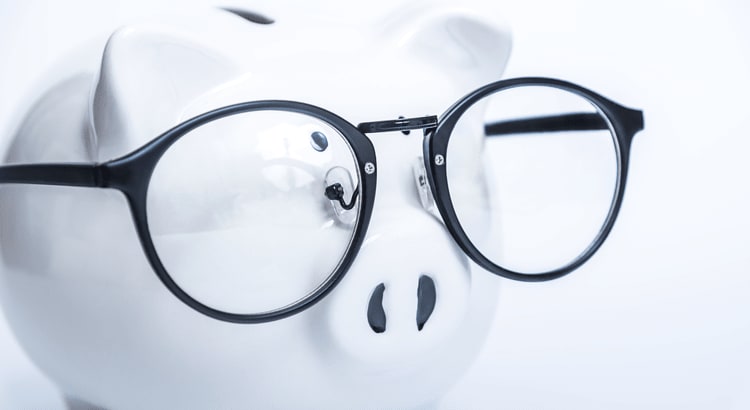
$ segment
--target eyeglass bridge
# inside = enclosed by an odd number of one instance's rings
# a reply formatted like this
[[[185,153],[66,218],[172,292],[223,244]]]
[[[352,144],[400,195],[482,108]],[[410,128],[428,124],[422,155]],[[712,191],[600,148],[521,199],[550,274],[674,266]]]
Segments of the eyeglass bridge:
[[[401,118],[394,120],[389,120],[369,122],[365,122],[358,124],[357,129],[363,133],[374,133],[396,131],[403,131],[435,128],[438,123],[438,117],[433,115],[429,116],[410,118]]]

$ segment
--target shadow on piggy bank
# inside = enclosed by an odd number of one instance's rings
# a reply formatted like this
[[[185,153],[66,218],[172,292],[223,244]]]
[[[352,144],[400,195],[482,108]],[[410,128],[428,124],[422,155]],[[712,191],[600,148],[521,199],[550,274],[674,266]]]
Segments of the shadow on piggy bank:
[[[7,184],[2,189],[2,304],[12,330],[31,358],[60,388],[71,407],[142,408],[403,408],[434,404],[461,375],[478,353],[494,314],[497,280],[491,274],[472,274],[472,266],[439,220],[421,204],[413,168],[422,151],[422,132],[396,130],[371,140],[378,159],[378,192],[368,230],[356,259],[331,293],[309,309],[283,319],[251,326],[221,321],[190,308],[165,287],[142,250],[125,195],[115,190]],[[471,88],[499,78],[511,49],[509,33],[462,12],[425,9],[406,16],[402,13],[369,30],[340,24],[319,25],[311,18],[290,22],[276,15],[272,24],[253,13],[212,10],[156,25],[134,25],[119,29],[110,37],[99,66],[61,80],[36,102],[17,131],[6,159],[8,163],[101,162],[125,155],[178,123],[213,109],[235,103],[265,99],[302,101],[329,109],[352,122],[420,116],[441,111]],[[225,310],[268,307],[251,303],[265,297],[271,304],[287,283],[292,293],[309,291],[310,283],[279,280],[261,291],[239,287],[212,287],[211,278],[221,277],[224,269],[246,272],[263,263],[266,272],[302,269],[337,243],[293,240],[288,227],[295,217],[288,202],[272,202],[286,206],[283,213],[273,205],[254,219],[253,234],[235,255],[262,255],[253,260],[223,259],[220,267],[190,256],[208,249],[207,243],[173,252],[171,263],[210,269],[209,278],[182,277],[180,286],[206,292],[201,302],[223,304]],[[168,171],[152,196],[171,198],[152,208],[149,219],[182,222],[186,232],[232,227],[238,214],[216,208],[226,201],[207,201],[215,185],[196,177],[220,171],[213,162],[183,162],[179,171],[191,176],[182,184],[172,181]],[[311,161],[312,170],[266,176],[263,181],[244,181],[257,186],[285,184],[322,187],[327,176],[346,186],[346,178],[315,173],[329,164]],[[222,148],[194,145],[184,147],[185,154],[209,158]],[[311,142],[337,150],[331,129],[324,139]],[[337,226],[348,226],[346,213],[340,209],[331,218]],[[259,158],[275,153],[270,147],[255,153]],[[285,149],[299,149],[292,140]],[[352,201],[351,185],[345,195]]]

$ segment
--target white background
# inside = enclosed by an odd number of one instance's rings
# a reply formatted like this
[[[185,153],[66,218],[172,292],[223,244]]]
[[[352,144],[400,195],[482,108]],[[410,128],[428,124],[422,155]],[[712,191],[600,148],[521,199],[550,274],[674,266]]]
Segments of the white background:
[[[503,0],[490,3],[460,1],[491,18],[510,22],[514,33],[514,47],[505,77],[544,75],[580,83],[624,104],[645,110],[646,128],[634,141],[626,199],[613,233],[595,258],[566,279],[544,284],[527,284],[505,281],[494,329],[475,366],[447,396],[443,408],[738,408],[750,408],[750,215],[750,133],[747,126],[750,110],[750,4],[742,1],[632,1],[628,2]],[[5,146],[19,104],[46,67],[83,38],[112,28],[112,23],[135,13],[135,2],[80,0],[61,2],[0,0],[0,145]],[[54,386],[28,361],[0,317],[0,409],[62,407]],[[399,3],[390,0],[367,6],[344,3],[335,12],[366,16]]]

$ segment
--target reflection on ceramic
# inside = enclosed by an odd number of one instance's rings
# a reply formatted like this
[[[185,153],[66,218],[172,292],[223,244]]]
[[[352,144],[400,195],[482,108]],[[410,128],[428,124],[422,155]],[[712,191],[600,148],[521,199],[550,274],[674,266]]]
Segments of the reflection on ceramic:
[[[376,202],[366,241],[356,261],[337,288],[317,305],[293,317],[260,325],[239,325],[218,321],[192,310],[170,294],[152,271],[141,249],[124,196],[114,190],[37,186],[4,186],[0,192],[0,248],[4,264],[0,278],[1,302],[13,331],[33,361],[58,385],[73,407],[90,404],[110,408],[362,408],[411,407],[434,404],[470,364],[480,348],[493,317],[498,279],[485,272],[478,272],[456,246],[442,224],[421,205],[412,167],[421,152],[421,135],[395,132],[373,136],[379,166]],[[361,27],[343,22],[319,24],[314,15],[289,23],[283,15],[270,16],[274,24],[259,24],[221,10],[201,10],[161,24],[131,25],[114,32],[102,54],[101,66],[58,81],[29,110],[10,147],[6,162],[73,162],[104,161],[128,153],[179,122],[206,111],[237,102],[267,99],[296,100],[321,106],[353,122],[437,114],[474,87],[500,78],[509,54],[510,36],[505,28],[488,25],[482,19],[460,11],[426,8],[396,13],[376,26]],[[437,296],[434,311],[421,331],[416,325],[417,288],[423,274],[433,279]],[[385,285],[382,304],[388,320],[386,332],[376,333],[367,322],[368,301],[381,283]],[[161,193],[174,196],[173,206],[156,209],[152,219],[172,217],[181,207],[179,187],[164,183]],[[281,235],[271,219],[258,230],[260,239]],[[191,146],[194,156],[209,155],[212,149]],[[242,301],[241,290],[229,290],[228,300]],[[300,261],[311,257],[312,247],[299,249]]]

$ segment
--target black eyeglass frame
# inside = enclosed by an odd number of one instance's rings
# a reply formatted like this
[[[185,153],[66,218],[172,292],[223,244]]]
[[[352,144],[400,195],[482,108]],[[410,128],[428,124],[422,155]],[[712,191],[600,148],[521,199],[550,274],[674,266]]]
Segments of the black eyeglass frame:
[[[441,118],[435,131],[425,135],[423,145],[425,165],[430,186],[433,191],[438,210],[452,236],[459,246],[470,258],[484,269],[503,277],[519,281],[534,282],[549,281],[566,275],[579,267],[593,256],[603,243],[611,231],[622,204],[626,183],[630,151],[633,138],[644,127],[643,112],[620,105],[592,91],[572,83],[560,80],[547,78],[518,78],[495,82],[480,88],[464,97],[451,107]],[[587,100],[602,113],[609,123],[604,126],[612,129],[615,142],[618,166],[617,184],[607,217],[596,237],[580,255],[565,266],[548,272],[529,274],[508,270],[494,263],[482,254],[472,242],[461,226],[449,194],[449,187],[446,169],[448,163],[447,150],[453,130],[461,116],[478,101],[487,96],[500,91],[518,87],[535,85],[552,87],[573,93]],[[597,129],[588,122],[579,120],[580,129]]]
[[[529,77],[497,81],[478,89],[459,100],[438,120],[435,116],[363,123],[357,127],[330,111],[308,104],[294,101],[268,100],[240,103],[212,110],[181,123],[125,156],[101,163],[17,164],[0,166],[0,184],[9,183],[111,188],[121,191],[127,199],[140,242],[150,264],[161,281],[178,299],[198,312],[219,320],[236,323],[261,323],[281,319],[298,313],[312,306],[332,291],[345,275],[362,246],[373,210],[376,187],[377,165],[374,146],[365,133],[424,129],[423,153],[427,178],[440,214],[448,230],[461,249],[476,263],[490,272],[510,279],[535,282],[558,278],[574,270],[591,257],[602,244],[611,230],[620,207],[624,193],[630,147],[633,136],[644,127],[642,113],[622,106],[580,86],[564,81],[546,78]],[[189,295],[172,279],[159,257],[150,234],[147,215],[147,195],[152,174],[162,156],[174,143],[194,129],[216,120],[237,114],[266,110],[286,111],[310,116],[329,124],[346,139],[356,160],[359,184],[356,200],[360,202],[357,218],[352,239],[343,258],[332,274],[315,290],[296,302],[276,310],[253,314],[228,313],[207,306]],[[574,261],[562,268],[541,274],[527,274],[510,271],[491,262],[475,247],[461,227],[450,199],[446,171],[447,158],[446,153],[452,130],[461,115],[478,100],[490,94],[504,89],[529,85],[551,86],[577,94],[589,101],[601,111],[612,125],[616,137],[619,169],[617,190],[606,221],[593,243]]]

